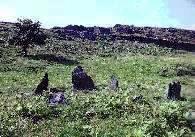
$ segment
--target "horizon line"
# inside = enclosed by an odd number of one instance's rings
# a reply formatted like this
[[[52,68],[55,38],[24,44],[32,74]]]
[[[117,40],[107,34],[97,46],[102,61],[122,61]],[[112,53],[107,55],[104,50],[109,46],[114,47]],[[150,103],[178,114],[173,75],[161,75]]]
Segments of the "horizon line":
[[[63,28],[69,26],[77,26],[92,27],[97,27],[108,28],[112,28],[116,25],[126,26],[141,27],[159,28],[165,29],[168,28],[172,28],[184,30],[188,30],[195,31],[195,26],[191,27],[187,27],[171,26],[162,26],[158,25],[160,26],[154,25],[143,25],[127,24],[122,24],[118,23],[114,24],[110,25],[112,24],[99,25],[101,24],[97,25],[99,24],[94,25],[96,24],[92,25],[94,24],[84,24],[86,25],[80,24],[72,24],[72,23],[64,25],[65,26],[61,25],[54,25],[51,27],[47,27],[49,26],[43,25],[45,24],[39,21],[40,23],[41,24],[41,28],[46,29],[51,29],[56,27]],[[0,20],[1,23],[17,23],[17,21],[6,21]],[[30,19],[31,20],[34,22],[38,21],[39,20],[36,20]],[[30,18],[22,18],[24,19],[28,19]]]

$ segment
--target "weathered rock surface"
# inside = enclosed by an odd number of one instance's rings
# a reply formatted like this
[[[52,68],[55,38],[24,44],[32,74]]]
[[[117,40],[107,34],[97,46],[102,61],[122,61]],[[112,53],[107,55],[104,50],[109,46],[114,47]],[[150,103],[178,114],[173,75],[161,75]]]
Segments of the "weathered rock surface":
[[[51,106],[55,106],[59,104],[66,104],[67,106],[68,102],[68,101],[64,94],[64,91],[62,90],[60,90],[56,88],[51,88],[50,91],[48,101],[49,101],[49,105]]]
[[[93,81],[91,77],[87,75],[87,74],[83,69],[81,66],[78,66],[73,70],[72,75],[72,79],[73,89],[76,90],[91,90],[95,89],[95,86]]]

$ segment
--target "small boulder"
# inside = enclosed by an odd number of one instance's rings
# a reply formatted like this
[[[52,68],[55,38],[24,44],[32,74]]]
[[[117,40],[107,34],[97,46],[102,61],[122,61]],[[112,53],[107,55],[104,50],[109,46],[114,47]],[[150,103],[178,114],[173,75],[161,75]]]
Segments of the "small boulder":
[[[59,104],[67,104],[67,99],[65,97],[64,92],[65,91],[61,90],[55,88],[51,88],[50,91],[48,101],[49,101],[49,105],[51,106],[55,106]]]
[[[134,96],[132,100],[134,101],[132,102],[135,102],[143,99],[143,95],[138,95],[140,96]]]

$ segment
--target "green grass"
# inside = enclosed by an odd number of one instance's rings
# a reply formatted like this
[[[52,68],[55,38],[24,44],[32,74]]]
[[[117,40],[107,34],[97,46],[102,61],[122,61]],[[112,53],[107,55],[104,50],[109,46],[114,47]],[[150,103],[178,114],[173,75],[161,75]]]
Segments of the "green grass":
[[[187,121],[184,117],[189,108],[189,101],[181,102],[182,101],[174,102],[163,99],[155,100],[154,97],[164,96],[164,92],[166,87],[169,82],[175,79],[181,80],[183,86],[182,93],[188,100],[194,96],[193,87],[195,86],[194,77],[189,75],[177,76],[177,66],[182,66],[184,70],[193,68],[195,65],[195,59],[193,54],[179,54],[175,56],[166,55],[160,55],[156,56],[136,54],[122,54],[108,57],[103,57],[92,55],[87,58],[78,60],[87,72],[94,80],[99,89],[92,93],[79,93],[75,95],[72,93],[71,78],[71,72],[76,65],[59,64],[49,62],[42,60],[34,60],[11,55],[8,56],[4,55],[1,63],[0,70],[0,100],[0,136],[29,136],[36,136],[45,137],[49,136],[72,137],[82,136],[113,137],[139,137],[148,136],[187,137],[191,136]],[[51,108],[46,104],[47,98],[47,93],[42,97],[36,97],[31,95],[46,71],[49,75],[49,87],[63,88],[66,92],[67,96],[70,100],[70,105],[66,106],[59,106],[55,108]],[[109,91],[108,86],[109,77],[114,74],[119,78],[119,91],[115,92]],[[26,112],[34,114],[44,117],[39,123],[34,124],[31,119],[21,116]],[[137,102],[132,102],[132,96],[140,94],[144,95],[144,100]],[[166,75],[161,73],[163,69],[167,69]],[[86,115],[86,111],[94,115],[90,117]],[[60,112],[59,116],[54,115],[54,112]]]

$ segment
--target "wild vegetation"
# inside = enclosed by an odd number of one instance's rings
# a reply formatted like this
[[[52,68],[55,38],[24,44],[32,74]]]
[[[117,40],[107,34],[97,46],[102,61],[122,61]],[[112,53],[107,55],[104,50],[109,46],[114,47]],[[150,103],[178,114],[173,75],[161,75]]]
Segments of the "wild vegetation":
[[[36,136],[45,137],[49,136],[70,137],[78,136],[85,137],[95,136],[116,137],[120,136],[137,137],[149,136],[154,137],[192,137],[190,120],[186,119],[187,113],[191,106],[191,99],[194,95],[195,80],[194,76],[195,66],[195,61],[194,54],[167,48],[163,48],[153,44],[147,44],[135,42],[121,41],[110,42],[98,41],[89,43],[75,40],[62,40],[51,38],[46,40],[45,45],[37,45],[29,49],[29,54],[24,57],[20,56],[20,48],[2,43],[0,47],[0,110],[0,136],[9,136],[13,137],[28,136]],[[37,96],[33,95],[35,89],[46,71],[48,73],[49,83],[49,87],[65,90],[65,95],[69,103],[65,105],[59,105],[55,107],[48,106],[48,91],[41,96]],[[76,65],[81,65],[92,78],[98,89],[88,93],[81,91],[76,93],[72,91],[71,74]],[[182,83],[182,97],[186,97],[187,101],[172,101],[164,98],[164,94],[168,83],[176,79]],[[113,74],[116,75],[119,81],[119,87],[118,91],[111,91],[108,86],[110,78]],[[132,97],[141,95],[144,97],[140,100],[134,101]]]

